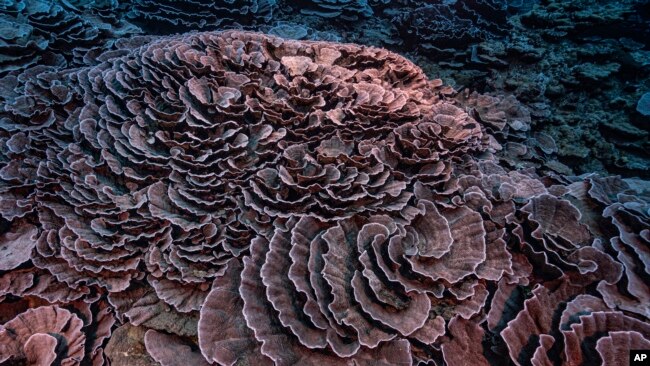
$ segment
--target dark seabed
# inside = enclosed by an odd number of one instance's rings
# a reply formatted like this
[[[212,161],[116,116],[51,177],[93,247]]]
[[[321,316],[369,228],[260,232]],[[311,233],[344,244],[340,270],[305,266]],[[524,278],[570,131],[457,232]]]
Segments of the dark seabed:
[[[650,350],[650,0],[157,0],[0,0],[0,365],[187,366],[200,365],[359,365],[630,365],[630,350]]]

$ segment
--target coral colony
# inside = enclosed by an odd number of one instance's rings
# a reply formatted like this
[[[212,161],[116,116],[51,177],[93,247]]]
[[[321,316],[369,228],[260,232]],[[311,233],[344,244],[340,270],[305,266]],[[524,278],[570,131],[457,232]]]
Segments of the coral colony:
[[[111,0],[99,1],[0,0],[0,365],[123,366],[262,365],[628,365],[631,350],[650,350],[650,6],[649,1],[347,0]]]

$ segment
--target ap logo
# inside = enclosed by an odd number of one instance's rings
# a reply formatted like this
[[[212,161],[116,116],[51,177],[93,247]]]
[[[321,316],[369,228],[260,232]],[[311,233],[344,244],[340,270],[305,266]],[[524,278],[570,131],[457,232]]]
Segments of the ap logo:
[[[630,350],[630,366],[650,366],[650,350]]]

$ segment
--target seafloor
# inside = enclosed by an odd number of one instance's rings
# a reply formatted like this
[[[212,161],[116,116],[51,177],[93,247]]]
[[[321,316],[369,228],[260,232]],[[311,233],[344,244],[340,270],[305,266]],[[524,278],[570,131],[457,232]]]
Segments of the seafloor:
[[[631,350],[650,350],[650,0],[557,0],[0,0],[0,365],[546,365],[628,365]]]

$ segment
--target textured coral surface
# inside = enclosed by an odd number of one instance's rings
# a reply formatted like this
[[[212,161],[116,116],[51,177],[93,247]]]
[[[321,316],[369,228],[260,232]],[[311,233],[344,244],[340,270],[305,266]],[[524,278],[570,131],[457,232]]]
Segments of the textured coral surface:
[[[164,37],[137,37],[110,44],[105,53],[77,61],[76,66],[42,65],[8,73],[2,81],[0,124],[0,363],[39,365],[466,365],[469,358],[475,364],[625,364],[629,349],[650,345],[650,256],[650,183],[637,179],[594,175],[538,175],[534,167],[512,165],[551,159],[558,149],[550,135],[530,132],[531,113],[512,96],[456,92],[403,57],[384,49],[341,43],[287,40],[259,33],[224,31]]]
[[[530,153],[505,161],[511,168],[534,167],[542,174],[581,174],[595,172],[650,179],[650,169],[646,152],[650,147],[650,129],[644,109],[638,110],[638,103],[650,87],[650,2],[645,0],[248,0],[4,0],[0,2],[0,76],[18,74],[28,68],[39,65],[69,67],[96,64],[103,51],[120,49],[131,35],[142,35],[139,42],[149,40],[151,35],[171,35],[189,31],[208,31],[230,29],[260,31],[290,39],[337,41],[385,47],[414,61],[432,78],[440,78],[460,91],[465,88],[492,96],[513,95],[531,115],[530,130],[554,140],[557,150],[552,157],[543,155],[531,160]]]

